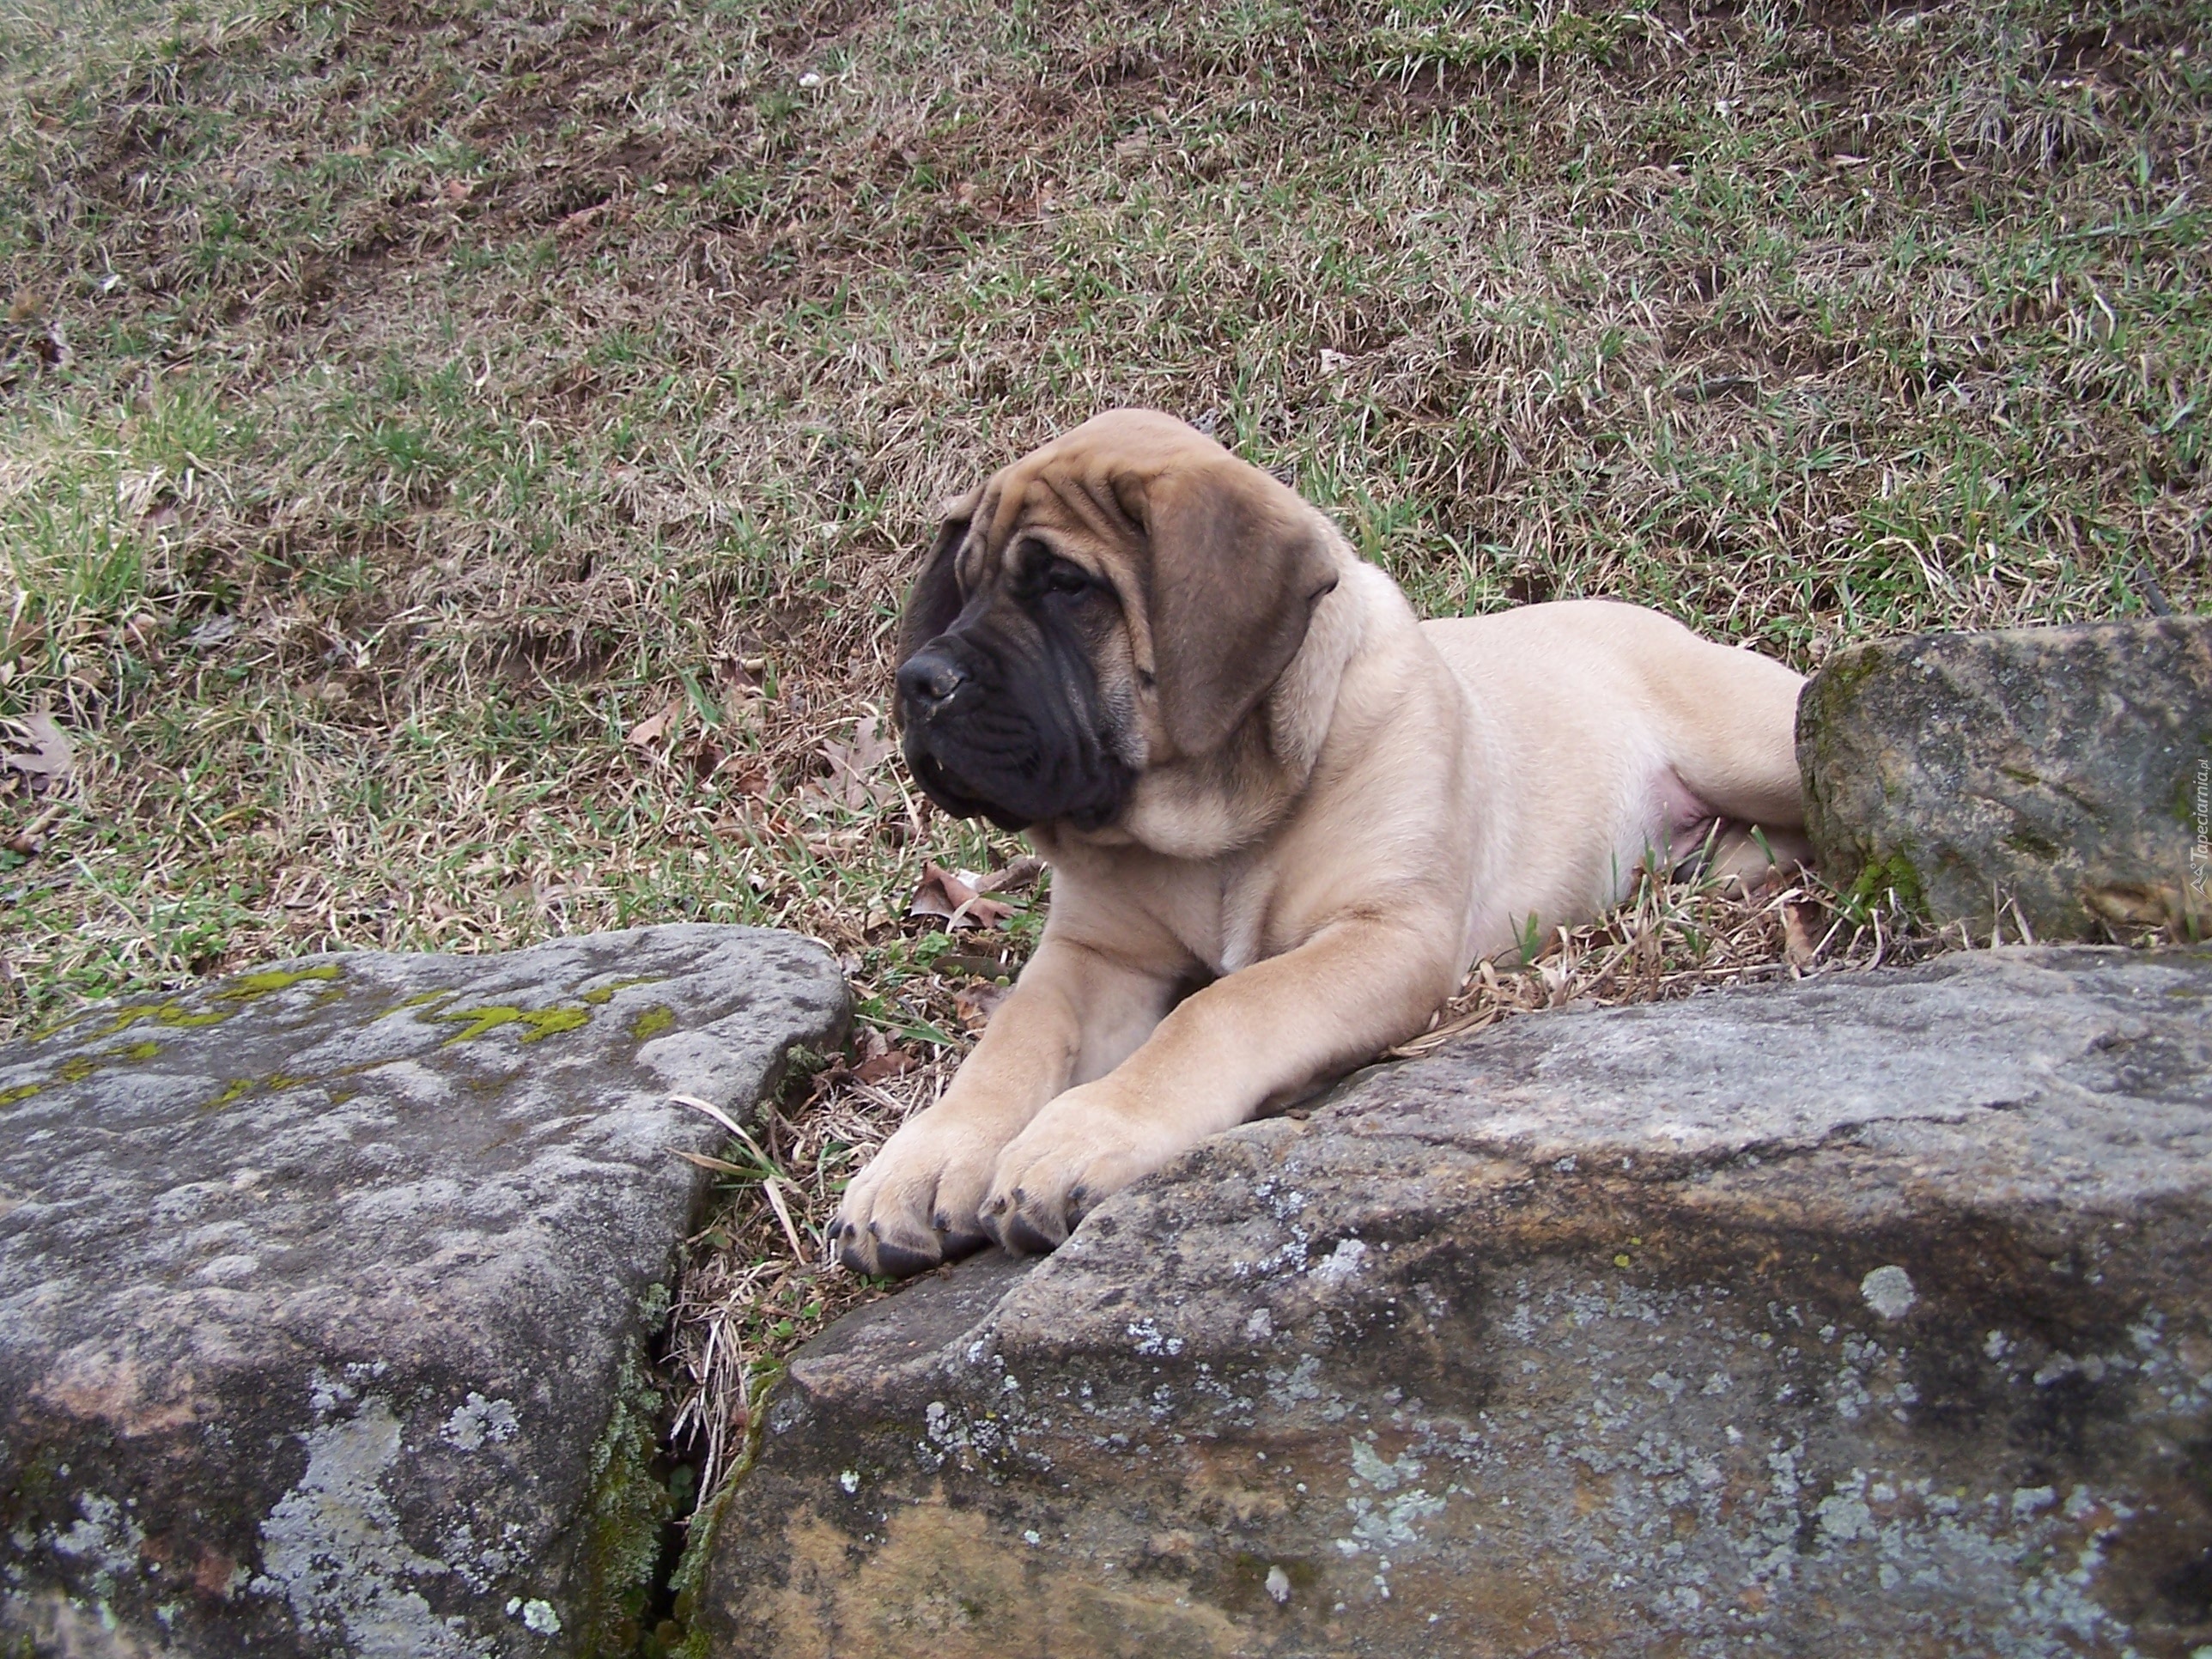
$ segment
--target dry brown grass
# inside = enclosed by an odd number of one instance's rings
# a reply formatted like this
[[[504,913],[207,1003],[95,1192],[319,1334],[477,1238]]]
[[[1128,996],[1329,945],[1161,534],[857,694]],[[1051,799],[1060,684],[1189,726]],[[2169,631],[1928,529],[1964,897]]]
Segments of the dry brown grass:
[[[0,248],[24,337],[70,342],[66,372],[16,349],[0,449],[0,520],[15,568],[0,705],[52,708],[85,737],[76,802],[41,863],[8,873],[9,1018],[293,949],[368,944],[479,947],[674,913],[799,926],[869,965],[902,956],[902,902],[927,858],[980,867],[1012,849],[918,819],[887,775],[858,810],[809,792],[882,698],[887,620],[933,500],[1103,402],[1144,400],[1206,418],[1255,459],[1287,468],[1434,611],[1594,592],[1644,599],[1810,666],[1837,641],[1890,629],[2091,616],[2130,609],[2139,565],[2186,607],[2204,592],[2203,58],[2186,9],[1683,12],[1453,6],[1057,10],[1048,18],[986,7],[614,11],[442,3],[162,10],[67,51],[17,25]],[[681,740],[641,749],[621,736],[678,695],[696,709]]]
[[[933,1103],[949,1079],[955,1062],[948,1056],[884,1083],[868,1082],[842,1070],[823,1075],[803,1098],[765,1113],[746,1157],[747,1172],[726,1188],[707,1227],[694,1240],[672,1317],[670,1362],[679,1394],[671,1439],[696,1453],[702,1491],[711,1496],[723,1477],[745,1462],[761,1398],[791,1349],[882,1289],[836,1266],[825,1245],[843,1184],[903,1117]]]

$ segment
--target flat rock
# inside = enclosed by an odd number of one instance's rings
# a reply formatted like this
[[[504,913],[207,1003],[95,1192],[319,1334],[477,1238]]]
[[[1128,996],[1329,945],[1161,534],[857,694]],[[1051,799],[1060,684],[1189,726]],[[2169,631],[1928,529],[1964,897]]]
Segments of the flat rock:
[[[2212,1635],[2212,953],[2075,948],[1956,954],[1915,969],[1716,993],[1674,1005],[1528,1015],[1426,1060],[1362,1073],[1310,1113],[1225,1134],[1105,1204],[1041,1266],[988,1258],[935,1275],[836,1326],[793,1362],[753,1470],[719,1518],[702,1616],[716,1656],[1287,1656],[2191,1655]]]
[[[842,977],[818,945],[763,929],[678,925],[565,939],[500,956],[320,955],[173,995],[91,1008],[43,1037],[0,1050],[0,1647],[68,1654],[530,1656],[611,1650],[637,1613],[669,1503],[646,1468],[654,1428],[635,1367],[708,1176],[675,1154],[713,1151],[725,1132],[668,1097],[680,1091],[743,1113],[774,1083],[793,1044],[831,1042],[847,1018]]]
[[[1986,939],[2002,896],[2043,939],[2097,938],[2148,927],[2202,939],[2212,922],[2212,618],[2175,617],[1989,632],[1931,635],[1857,645],[1836,653],[1806,686],[1796,726],[1810,836],[1824,873],[1840,888],[1893,889],[1939,922],[1969,921]]]

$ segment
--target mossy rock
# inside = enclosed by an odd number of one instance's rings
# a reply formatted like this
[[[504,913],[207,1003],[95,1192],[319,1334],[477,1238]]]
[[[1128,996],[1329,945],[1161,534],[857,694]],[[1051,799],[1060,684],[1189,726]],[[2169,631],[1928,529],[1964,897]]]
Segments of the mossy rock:
[[[2026,926],[2039,939],[2127,938],[2151,930],[2195,939],[2212,921],[2212,620],[2169,619],[1934,635],[1866,643],[1838,652],[1806,685],[1796,729],[1810,835],[1825,875],[1861,902],[1890,893],[1937,924],[1965,921],[1980,934]]]
[[[672,1500],[656,1463],[659,1402],[641,1369],[667,1306],[663,1289],[710,1178],[677,1154],[717,1151],[724,1129],[670,1098],[680,1092],[748,1115],[799,1049],[832,1047],[848,1015],[842,977],[818,945],[760,929],[679,926],[574,938],[503,955],[331,955],[79,1015],[0,1054],[0,1647],[178,1656],[422,1655],[429,1659],[629,1659],[656,1599]]]

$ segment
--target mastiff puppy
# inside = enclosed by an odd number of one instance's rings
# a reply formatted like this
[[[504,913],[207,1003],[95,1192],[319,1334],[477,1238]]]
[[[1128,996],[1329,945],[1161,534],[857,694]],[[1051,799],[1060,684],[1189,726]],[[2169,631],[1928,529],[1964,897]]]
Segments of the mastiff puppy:
[[[903,1124],[845,1194],[837,1231],[843,1261],[861,1272],[910,1274],[994,1241],[1018,1251],[1049,1250],[1102,1199],[1204,1139],[1298,1097],[1421,1031],[1474,962],[1599,912],[1627,894],[1640,865],[1680,857],[1723,827],[1720,874],[1747,880],[1805,847],[1792,725],[1801,678],[1771,659],[1703,641],[1657,612],[1602,600],[1552,603],[1480,617],[1418,622],[1400,590],[1294,492],[1170,416],[1128,410],[1099,416],[951,502],[903,616],[896,680],[905,756],[925,791],[946,811],[1024,830],[1054,872],[1050,912],[1038,949],[940,1102]]]

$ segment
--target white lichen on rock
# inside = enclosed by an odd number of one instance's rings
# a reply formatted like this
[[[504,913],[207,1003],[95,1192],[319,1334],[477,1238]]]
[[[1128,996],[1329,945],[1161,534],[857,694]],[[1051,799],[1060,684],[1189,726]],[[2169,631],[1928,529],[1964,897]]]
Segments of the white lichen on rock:
[[[1368,1246],[1361,1239],[1348,1237],[1340,1242],[1330,1254],[1310,1269],[1309,1277],[1331,1285],[1340,1285],[1352,1279],[1358,1272],[1368,1252]]]
[[[252,1583],[255,1591],[284,1597],[302,1632],[342,1639],[352,1651],[475,1659],[490,1650],[467,1638],[461,1620],[441,1617],[410,1582],[443,1577],[453,1570],[447,1563],[414,1551],[403,1536],[383,1478],[401,1455],[401,1426],[387,1400],[372,1395],[352,1417],[321,1424],[300,1437],[308,1453],[308,1468],[261,1522],[264,1572]]]
[[[1865,1275],[1859,1286],[1867,1306],[1885,1320],[1893,1321],[1904,1317],[1917,1302],[1917,1295],[1909,1275],[1902,1267],[1893,1264],[1875,1268]]]
[[[441,1438],[464,1450],[477,1450],[487,1442],[503,1443],[514,1439],[520,1429],[513,1403],[506,1399],[490,1400],[471,1389],[464,1403],[453,1410],[441,1431]]]
[[[92,1568],[92,1586],[102,1606],[114,1595],[118,1582],[138,1572],[145,1531],[118,1501],[104,1494],[84,1492],[77,1498],[78,1520],[50,1537],[49,1547],[60,1554],[81,1559]]]

